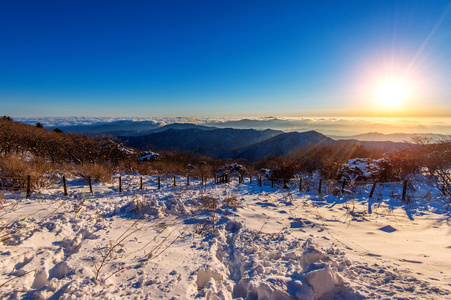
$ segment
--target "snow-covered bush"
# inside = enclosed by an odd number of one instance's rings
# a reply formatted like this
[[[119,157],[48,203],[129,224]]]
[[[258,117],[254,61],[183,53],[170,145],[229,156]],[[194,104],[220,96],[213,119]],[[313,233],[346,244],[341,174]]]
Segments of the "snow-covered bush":
[[[378,159],[376,160],[368,158],[355,158],[351,159],[346,163],[341,166],[338,172],[338,178],[344,178],[348,180],[356,181],[379,180],[386,181],[392,179],[391,170],[391,165],[389,161],[385,159]]]
[[[149,151],[145,151],[140,154],[138,158],[138,161],[143,162],[152,161],[156,161],[160,160],[160,155],[157,153],[156,153]]]
[[[274,157],[269,157],[262,160],[255,166],[259,171],[259,173],[269,179],[288,180],[290,179],[300,170],[299,163],[291,159],[285,159]]]
[[[271,176],[271,170],[266,168],[262,168],[259,170],[260,174],[261,174],[267,178],[270,178]]]
[[[223,175],[228,174],[234,176],[242,175],[246,175],[248,172],[246,168],[242,165],[235,163],[231,163],[233,164],[227,164],[221,168],[216,171],[216,174],[219,175]]]

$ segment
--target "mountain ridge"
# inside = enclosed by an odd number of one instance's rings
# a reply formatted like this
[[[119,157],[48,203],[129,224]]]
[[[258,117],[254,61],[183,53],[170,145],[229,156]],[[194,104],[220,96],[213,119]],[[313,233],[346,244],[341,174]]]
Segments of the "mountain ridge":
[[[207,130],[195,127],[182,129],[170,128],[166,130],[152,133],[148,135],[140,136],[124,136],[120,137],[123,141],[127,141],[128,145],[140,149],[150,149],[154,151],[169,150],[176,150],[189,151],[204,155],[222,159],[244,159],[252,162],[269,156],[280,157],[288,154],[302,147],[311,147],[321,145],[339,145],[346,144],[363,146],[369,150],[387,151],[399,148],[405,147],[405,143],[385,142],[373,142],[353,140],[341,140],[337,141],[325,135],[313,130],[304,132],[286,132],[268,129],[264,130],[246,129],[220,128],[210,129]]]

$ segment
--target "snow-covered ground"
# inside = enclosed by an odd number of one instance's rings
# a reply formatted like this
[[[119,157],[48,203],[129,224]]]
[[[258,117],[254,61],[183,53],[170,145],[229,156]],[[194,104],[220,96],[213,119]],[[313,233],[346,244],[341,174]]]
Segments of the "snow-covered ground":
[[[17,192],[4,192],[0,209],[1,222],[9,228],[0,232],[3,242],[0,246],[0,299],[11,299],[250,299],[451,299],[451,236],[450,217],[441,200],[422,186],[416,186],[417,194],[426,197],[414,197],[412,205],[404,205],[390,187],[377,189],[372,200],[368,199],[368,186],[337,196],[272,188],[234,182],[220,185],[209,183],[203,186],[196,180],[187,188],[185,178],[179,178],[175,188],[171,178],[164,180],[158,191],[155,177],[143,177],[144,190],[139,190],[139,177],[122,175],[123,193],[111,184],[94,183],[92,196],[85,182],[76,178],[68,180],[69,196],[64,196],[61,187],[36,191],[29,200]]]

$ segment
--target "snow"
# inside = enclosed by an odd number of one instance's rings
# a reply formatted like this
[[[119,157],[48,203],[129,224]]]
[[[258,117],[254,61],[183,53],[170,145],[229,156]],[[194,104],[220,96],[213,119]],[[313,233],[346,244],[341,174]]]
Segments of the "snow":
[[[151,161],[155,161],[160,159],[159,153],[157,153],[150,151],[146,151],[139,154],[138,161],[142,162]]]
[[[381,177],[379,176],[380,173],[385,169],[384,166],[389,166],[390,164],[387,160],[383,159],[358,158],[357,158],[349,159],[348,162],[342,165],[339,171],[342,177],[352,180],[367,180]]]
[[[248,172],[245,166],[235,163],[230,163],[232,164],[227,164],[221,168],[216,171],[216,174],[219,175],[223,175],[228,174],[234,176],[244,175]]]
[[[29,200],[20,192],[4,192],[1,204],[1,221],[8,231],[2,230],[0,236],[3,242],[0,246],[0,298],[5,299],[94,299],[389,299],[451,299],[451,271],[450,214],[439,197],[425,185],[415,183],[410,206],[400,202],[399,196],[389,184],[378,186],[374,199],[368,199],[369,185],[335,196],[308,192],[290,191],[248,183],[238,184],[237,178],[227,184],[216,185],[210,181],[206,186],[192,179],[188,188],[185,178],[177,177],[177,186],[173,187],[173,179],[163,180],[158,191],[156,177],[143,177],[144,190],[139,190],[139,177],[122,174],[122,194],[115,186],[98,182],[93,184],[94,195],[89,194],[89,187],[79,178],[67,179],[69,195],[64,197],[61,186],[35,191]]]

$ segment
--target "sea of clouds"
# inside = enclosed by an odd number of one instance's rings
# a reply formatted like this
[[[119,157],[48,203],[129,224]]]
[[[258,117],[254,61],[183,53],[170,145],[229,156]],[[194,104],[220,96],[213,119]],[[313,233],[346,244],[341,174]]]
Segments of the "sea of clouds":
[[[349,136],[372,132],[376,132],[385,134],[406,133],[427,134],[425,133],[443,134],[447,135],[451,134],[451,118],[421,119],[408,119],[394,118],[390,119],[376,118],[333,118],[329,117],[325,118],[316,117],[312,118],[304,117],[295,118],[289,117],[256,117],[248,118],[226,117],[81,117],[75,116],[73,117],[14,117],[16,121],[32,124],[38,122],[42,123],[45,127],[51,129],[56,127],[75,126],[124,125],[136,124],[138,126],[144,124],[151,124],[155,126],[163,126],[175,123],[188,123],[225,128],[232,128],[243,129],[252,128],[261,130],[268,129],[274,129],[286,131],[297,131],[301,132],[305,131],[314,130],[327,135],[340,137]]]

